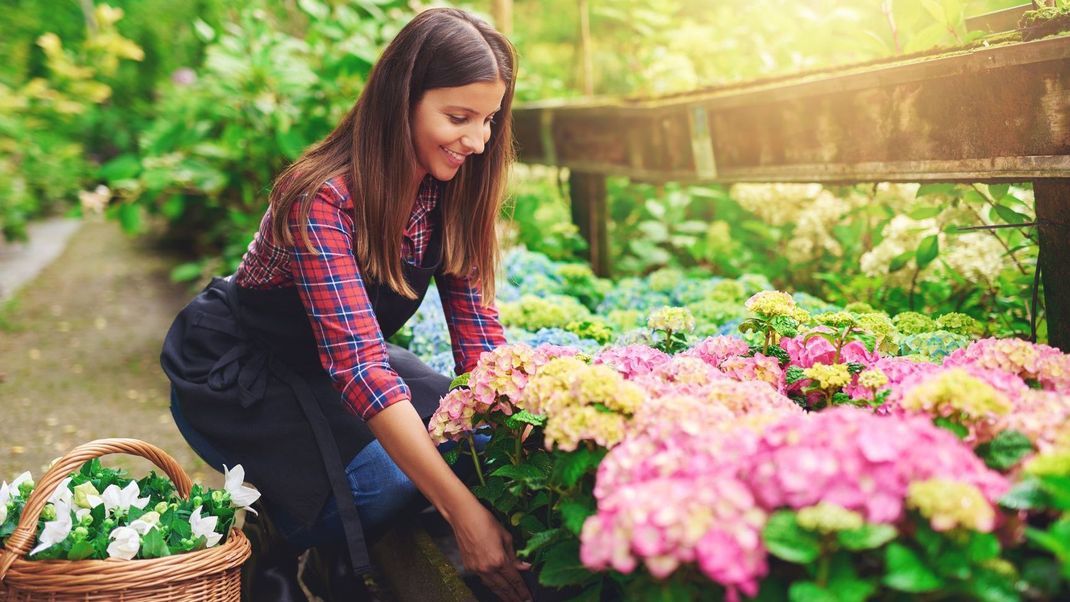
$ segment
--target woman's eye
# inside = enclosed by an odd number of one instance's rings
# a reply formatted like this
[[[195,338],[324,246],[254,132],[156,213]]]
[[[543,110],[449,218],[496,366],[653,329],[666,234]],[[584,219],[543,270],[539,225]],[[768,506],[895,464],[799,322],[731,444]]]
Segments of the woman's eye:
[[[466,121],[465,117],[453,115],[448,115],[449,119],[451,123],[458,124],[462,124]]]

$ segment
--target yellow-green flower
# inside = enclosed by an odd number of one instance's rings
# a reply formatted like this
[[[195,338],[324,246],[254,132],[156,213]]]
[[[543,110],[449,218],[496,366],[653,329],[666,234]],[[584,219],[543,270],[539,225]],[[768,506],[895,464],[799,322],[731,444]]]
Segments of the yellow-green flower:
[[[762,291],[752,296],[746,301],[745,306],[747,310],[766,317],[781,316],[785,316],[794,317],[798,309],[793,298],[787,293],[779,291]]]
[[[1070,448],[1054,449],[1038,455],[1029,460],[1024,467],[1025,472],[1038,476],[1070,476]]]
[[[873,368],[862,371],[859,375],[858,385],[868,389],[876,390],[881,388],[888,384],[889,380],[886,374],[880,368]]]
[[[818,363],[803,371],[804,376],[815,381],[821,389],[830,390],[842,388],[851,382],[851,376],[848,366],[842,363],[830,365]]]
[[[805,529],[825,534],[861,528],[864,524],[864,520],[861,514],[846,509],[838,505],[822,501],[816,505],[802,508],[798,511],[796,516],[798,524]]]
[[[960,528],[981,532],[990,532],[995,524],[995,512],[991,505],[981,492],[971,484],[941,479],[931,479],[913,483],[909,486],[907,500],[908,507],[915,509],[923,516],[930,520],[933,530],[944,531]]]
[[[95,498],[99,498],[101,494],[90,481],[88,481],[73,488],[74,495],[73,498],[75,506],[82,508],[92,508],[93,504],[89,500],[90,496]]]
[[[820,324],[836,329],[857,326],[857,321],[854,315],[849,312],[843,311],[835,312],[822,314],[815,316],[814,320]]]
[[[955,415],[968,421],[986,419],[994,415],[1004,415],[1012,410],[1012,403],[1005,395],[990,385],[958,368],[943,371],[931,377],[907,391],[900,404],[907,410],[922,411],[939,415]]]
[[[664,307],[653,312],[648,319],[648,327],[654,330],[658,330],[685,333],[693,332],[695,325],[695,319],[688,309],[681,307]]]

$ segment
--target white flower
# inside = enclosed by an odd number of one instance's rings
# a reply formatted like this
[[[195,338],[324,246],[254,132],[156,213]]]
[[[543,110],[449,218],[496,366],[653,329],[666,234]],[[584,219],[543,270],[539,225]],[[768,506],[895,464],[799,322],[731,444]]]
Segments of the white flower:
[[[10,485],[6,482],[2,482],[0,485],[0,505],[5,505],[10,502],[11,498],[19,493],[18,491],[19,487],[23,482],[32,480],[30,472],[26,471],[19,475],[15,479]]]
[[[72,492],[69,488],[69,484],[72,478],[66,477],[59,485],[50,497],[47,503],[52,503],[58,507],[61,503],[69,508],[69,507],[73,506],[74,497]]]
[[[223,535],[214,531],[219,517],[212,516],[206,517],[201,517],[201,506],[197,506],[191,514],[190,518],[190,522],[193,538],[205,536],[207,540],[206,547],[212,547],[217,544]]]
[[[151,511],[144,514],[136,520],[132,521],[129,526],[139,533],[140,535],[144,535],[150,530],[157,527],[161,516],[156,511]]]
[[[7,515],[7,503],[0,503],[0,526],[6,521]]]
[[[247,487],[243,485],[245,475],[244,468],[239,464],[232,469],[228,469],[224,464],[225,474],[225,481],[224,488],[230,495],[233,507],[240,507],[256,514],[258,513],[250,507],[261,495],[255,488]]]
[[[75,517],[79,523],[87,516],[91,513],[91,508],[80,508],[75,511]]]
[[[31,556],[63,541],[69,534],[72,528],[72,520],[71,509],[69,505],[62,502],[55,505],[56,519],[51,521],[46,522],[38,538],[39,545],[29,552]]]
[[[140,545],[140,537],[138,532],[133,528],[125,526],[121,526],[113,529],[109,536],[110,543],[107,548],[109,558],[128,560],[132,559],[138,553]]]
[[[132,506],[142,509],[148,503],[149,497],[139,498],[140,491],[136,482],[132,480],[127,486],[121,489],[115,484],[109,485],[99,497],[87,494],[87,500],[93,508],[103,502],[106,512],[113,513],[118,510],[124,513]]]

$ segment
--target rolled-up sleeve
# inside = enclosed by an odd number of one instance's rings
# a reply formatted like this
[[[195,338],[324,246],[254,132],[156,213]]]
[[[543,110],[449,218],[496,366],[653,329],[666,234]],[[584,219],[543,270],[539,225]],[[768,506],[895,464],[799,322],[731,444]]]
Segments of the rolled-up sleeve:
[[[412,398],[408,387],[389,365],[386,347],[352,250],[352,218],[349,197],[341,183],[327,181],[311,204],[307,231],[312,250],[306,247],[297,224],[298,203],[294,203],[289,222],[294,241],[292,271],[296,285],[317,342],[319,358],[349,411],[367,420],[394,403]]]
[[[474,368],[481,354],[507,343],[497,310],[492,303],[484,307],[481,303],[481,293],[474,274],[465,278],[441,273],[435,275],[451,340],[453,353],[456,364],[455,370],[457,374],[469,372]]]

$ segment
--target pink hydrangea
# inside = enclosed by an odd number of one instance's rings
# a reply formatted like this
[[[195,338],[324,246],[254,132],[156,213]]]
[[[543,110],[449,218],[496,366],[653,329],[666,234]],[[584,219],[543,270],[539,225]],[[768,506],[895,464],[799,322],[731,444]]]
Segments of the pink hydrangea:
[[[460,388],[450,392],[440,400],[438,408],[430,420],[428,430],[434,442],[438,444],[448,441],[457,441],[486,423],[472,424],[477,412],[477,405],[480,412],[484,409],[476,401],[474,395],[470,389]]]
[[[840,407],[818,413],[785,417],[761,434],[755,452],[749,456],[743,467],[747,481],[766,510],[784,507],[799,509],[825,501],[862,514],[870,522],[880,523],[895,522],[901,518],[909,485],[916,481],[939,478],[968,483],[978,488],[990,503],[994,503],[1010,486],[1004,477],[988,469],[972,450],[947,430],[934,426],[928,417],[880,416],[856,408]]]
[[[791,365],[800,368],[808,368],[818,363],[830,365],[838,363],[859,363],[868,367],[876,363],[881,358],[877,352],[871,352],[866,349],[865,345],[858,341],[852,341],[848,343],[841,349],[839,360],[835,358],[836,354],[833,345],[821,336],[815,336],[804,342],[804,334],[789,338],[783,338],[780,342],[781,347],[788,353]]]
[[[687,350],[683,351],[678,355],[697,357],[713,367],[720,367],[723,361],[729,358],[746,355],[750,351],[749,346],[743,339],[733,336],[714,336],[703,339]]]
[[[669,361],[670,356],[663,352],[643,344],[635,344],[623,346],[606,348],[595,356],[592,361],[593,364],[605,364],[612,367],[622,374],[625,378],[630,379],[649,373],[656,367]]]
[[[641,560],[654,578],[665,579],[682,564],[696,563],[705,576],[727,587],[729,599],[738,600],[737,588],[750,597],[757,594],[759,581],[768,571],[761,531],[766,519],[765,513],[756,505],[749,489],[737,479],[724,473],[715,473],[696,478],[659,478],[636,482],[618,489],[599,500],[599,511],[585,522],[581,535],[580,558],[584,565],[597,571],[609,567],[628,574]]]
[[[484,406],[484,412],[498,410],[510,416],[521,400],[524,389],[529,379],[539,368],[555,358],[577,355],[578,351],[572,348],[547,344],[534,348],[522,343],[500,346],[481,355],[477,364],[470,374],[469,385],[476,401]]]
[[[691,395],[701,397],[711,382],[728,379],[723,373],[696,357],[676,355],[668,361],[657,366],[649,373],[636,377],[633,381],[642,386],[653,396],[678,395]]]
[[[768,413],[803,413],[802,408],[792,400],[765,382],[759,380],[743,381],[726,380],[713,382],[708,386],[705,396],[706,401],[729,410],[738,417],[749,416]]]
[[[720,370],[727,376],[732,379],[743,382],[750,382],[754,381],[767,383],[778,392],[782,393],[786,391],[785,373],[781,368],[777,359],[758,353],[751,357],[734,356],[724,359],[719,366]]]
[[[944,361],[944,366],[957,366],[972,365],[980,368],[1000,370],[1015,375],[1028,382],[1035,382],[1045,389],[1070,394],[1070,356],[1053,347],[1012,338],[1003,339],[993,338],[986,338],[971,343],[968,347],[954,351]]]
[[[1054,449],[1059,436],[1070,422],[1070,396],[1052,391],[1029,390],[1016,401],[1014,411],[1002,417],[996,425],[996,431],[1015,430],[1029,437],[1041,452]]]

